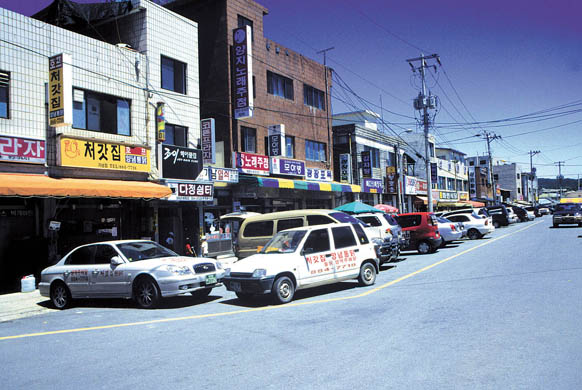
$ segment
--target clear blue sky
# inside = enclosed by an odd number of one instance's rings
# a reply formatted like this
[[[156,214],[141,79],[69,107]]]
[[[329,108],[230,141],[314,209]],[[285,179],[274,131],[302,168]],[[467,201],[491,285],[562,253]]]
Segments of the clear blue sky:
[[[566,161],[561,173],[573,178],[582,173],[582,98],[579,93],[582,82],[582,3],[578,0],[503,0],[474,1],[450,0],[431,1],[419,0],[413,2],[378,0],[357,1],[339,0],[304,1],[258,0],[270,10],[265,19],[265,36],[322,63],[323,57],[317,50],[334,47],[328,54],[327,63],[359,97],[352,95],[335,80],[332,93],[334,113],[368,108],[379,112],[381,98],[385,123],[396,133],[408,128],[416,129],[412,100],[419,92],[419,79],[414,77],[405,60],[424,54],[439,53],[443,66],[427,76],[427,84],[433,94],[440,98],[441,106],[436,116],[434,133],[442,146],[455,148],[469,155],[482,154],[486,151],[485,141],[473,136],[486,129],[504,138],[492,142],[493,156],[522,164],[525,171],[529,169],[529,150],[541,150],[533,159],[540,177],[555,177],[557,173],[556,161]],[[0,6],[29,15],[50,4],[50,0],[29,1],[0,0]],[[544,112],[517,120],[507,120],[540,111]],[[574,103],[560,110],[545,111],[568,103]]]

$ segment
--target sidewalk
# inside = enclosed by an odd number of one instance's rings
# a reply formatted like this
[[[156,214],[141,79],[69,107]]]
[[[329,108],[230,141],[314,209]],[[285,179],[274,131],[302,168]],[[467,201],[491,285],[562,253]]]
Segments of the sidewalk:
[[[41,296],[38,289],[37,289],[32,292],[4,294],[0,295],[0,322],[10,321],[15,319],[22,318],[54,311],[50,306],[49,298]]]

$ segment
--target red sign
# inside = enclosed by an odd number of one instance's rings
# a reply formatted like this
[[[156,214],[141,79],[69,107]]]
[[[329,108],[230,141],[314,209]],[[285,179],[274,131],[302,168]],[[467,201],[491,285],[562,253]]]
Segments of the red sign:
[[[247,153],[241,153],[233,152],[234,156],[235,168],[238,168],[239,172],[251,174],[264,175],[269,175],[270,171],[269,164],[269,157],[267,156]]]
[[[4,136],[0,136],[0,161],[20,162],[27,163],[45,163],[46,159],[45,154],[45,141],[41,140]]]
[[[416,182],[416,190],[417,194],[423,195],[427,195],[428,186],[426,180],[424,180],[418,179]]]

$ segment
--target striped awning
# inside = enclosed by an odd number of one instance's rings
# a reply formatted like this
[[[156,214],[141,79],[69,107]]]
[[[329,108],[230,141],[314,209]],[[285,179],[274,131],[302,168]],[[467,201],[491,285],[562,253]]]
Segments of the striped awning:
[[[334,182],[322,182],[299,180],[267,177],[247,176],[240,175],[239,182],[243,184],[253,184],[261,187],[270,188],[296,189],[314,191],[339,192],[361,192],[361,186]]]

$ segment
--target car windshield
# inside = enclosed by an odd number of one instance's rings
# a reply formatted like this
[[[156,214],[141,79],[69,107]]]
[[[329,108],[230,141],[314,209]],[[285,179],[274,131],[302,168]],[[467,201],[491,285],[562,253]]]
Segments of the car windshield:
[[[383,214],[384,218],[387,220],[390,225],[398,225],[398,223],[394,217],[388,214]]]
[[[348,214],[341,212],[334,212],[329,214],[329,216],[335,219],[341,223],[346,222],[348,222],[354,224],[359,224],[365,227],[369,227],[369,225],[362,221]]]
[[[452,222],[448,219],[443,217],[437,217],[438,222],[441,223],[450,223]]]
[[[152,241],[137,241],[133,242],[128,242],[117,244],[117,247],[126,258],[131,262],[166,257],[175,257],[180,255]]]
[[[260,253],[266,254],[279,253],[292,253],[296,251],[302,239],[306,235],[306,230],[289,230],[285,231],[282,231],[278,233],[261,249]]]
[[[555,207],[555,211],[559,211],[562,212],[564,211],[569,212],[573,212],[580,211],[581,206],[577,204],[560,204]]]

